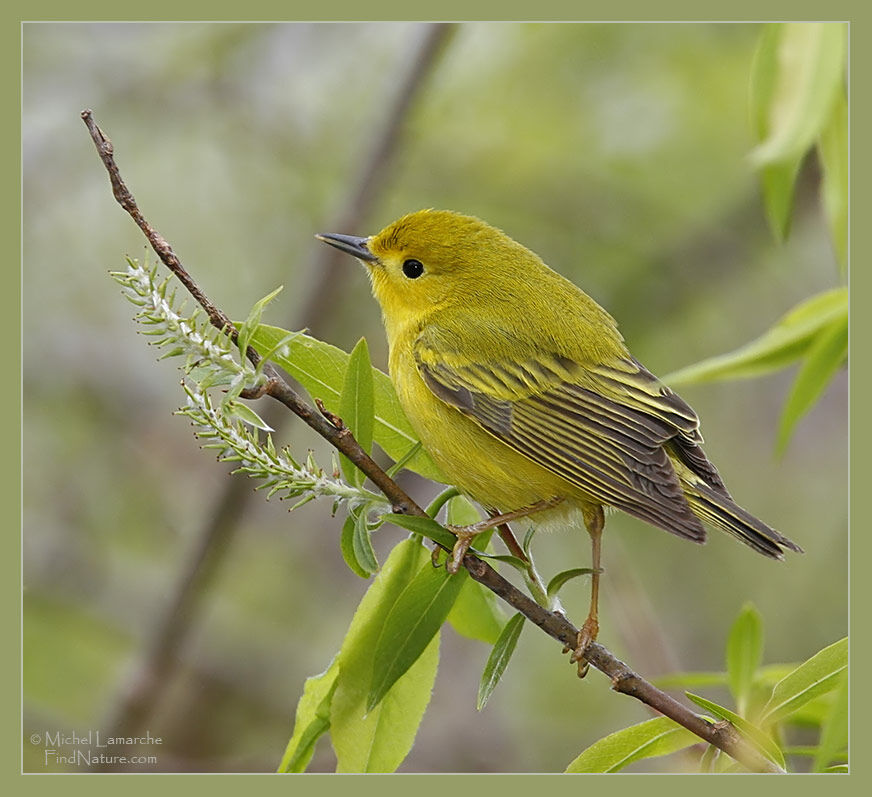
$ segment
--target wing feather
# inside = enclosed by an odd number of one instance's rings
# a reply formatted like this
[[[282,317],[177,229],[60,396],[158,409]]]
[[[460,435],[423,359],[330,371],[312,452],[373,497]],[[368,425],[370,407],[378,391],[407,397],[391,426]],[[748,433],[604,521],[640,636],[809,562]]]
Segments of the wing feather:
[[[419,373],[435,395],[473,419],[501,441],[571,483],[595,500],[621,509],[676,534],[702,542],[706,532],[688,504],[668,449],[716,489],[723,485],[699,447],[698,420],[692,409],[629,356],[608,367],[586,368],[562,355],[538,352],[519,363],[505,359],[476,363],[456,363],[434,351],[419,337],[415,353]]]

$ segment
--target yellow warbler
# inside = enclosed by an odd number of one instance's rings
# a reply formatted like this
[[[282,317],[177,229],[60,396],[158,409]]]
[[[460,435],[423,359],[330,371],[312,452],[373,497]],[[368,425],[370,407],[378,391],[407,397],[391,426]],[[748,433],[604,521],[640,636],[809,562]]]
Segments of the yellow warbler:
[[[594,569],[590,612],[580,634],[574,660],[581,661],[587,644],[597,635],[597,599],[603,507],[615,507],[679,536],[702,543],[707,535],[701,520],[730,533],[763,555],[782,560],[784,547],[799,552],[801,548],[734,503],[718,473],[700,447],[699,419],[690,407],[631,356],[613,318],[583,291],[548,267],[537,255],[478,218],[440,210],[424,210],[406,215],[369,238],[327,233],[318,238],[356,257],[367,267],[374,295],[381,306],[390,352],[390,375],[404,411],[428,452],[456,486],[487,509],[494,519],[461,532],[453,563],[456,568],[473,532],[528,514],[549,522],[570,520],[579,510],[592,540]]]

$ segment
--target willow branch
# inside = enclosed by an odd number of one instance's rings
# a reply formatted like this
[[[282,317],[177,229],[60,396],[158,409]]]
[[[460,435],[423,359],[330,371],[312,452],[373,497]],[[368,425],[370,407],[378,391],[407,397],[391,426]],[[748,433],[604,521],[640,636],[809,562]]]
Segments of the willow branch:
[[[586,661],[609,678],[615,691],[632,696],[681,725],[754,771],[776,772],[782,770],[749,746],[730,723],[711,723],[641,677],[599,643],[591,643],[585,654]],[[305,402],[268,362],[262,369],[268,379],[251,398],[266,394],[280,402],[345,455],[377,486],[390,502],[395,513],[429,517],[426,513],[366,452],[339,418]],[[116,200],[137,224],[162,262],[178,277],[205,311],[211,323],[237,340],[238,331],[226,315],[209,300],[190,276],[166,241],[145,219],[121,176],[115,161],[112,143],[96,124],[89,109],[81,114],[108,174]],[[474,555],[467,552],[462,562],[472,578],[494,593],[565,647],[575,647],[579,630],[562,614],[548,611],[514,586],[489,565]],[[261,360],[256,351],[249,346],[247,357],[255,365]]]
[[[109,735],[120,737],[137,736],[165,692],[178,661],[177,653],[196,619],[199,601],[223,560],[254,493],[243,479],[229,479],[217,495],[193,541],[166,602],[161,608],[146,647],[124,686],[108,721]],[[331,229],[357,229],[383,192],[404,124],[415,99],[456,29],[456,24],[425,24],[420,40],[411,47],[408,61],[398,66],[398,84],[382,111],[374,113],[374,119],[382,121],[381,127],[376,126],[369,148],[356,161],[362,165],[357,179],[353,181]],[[315,326],[314,321],[329,318],[336,288],[344,283],[335,279],[339,264],[338,251],[328,247],[317,247],[307,268],[316,278],[312,289],[298,311],[298,324],[286,323],[286,327]],[[278,428],[287,415],[278,404],[272,404],[262,416],[271,427]]]

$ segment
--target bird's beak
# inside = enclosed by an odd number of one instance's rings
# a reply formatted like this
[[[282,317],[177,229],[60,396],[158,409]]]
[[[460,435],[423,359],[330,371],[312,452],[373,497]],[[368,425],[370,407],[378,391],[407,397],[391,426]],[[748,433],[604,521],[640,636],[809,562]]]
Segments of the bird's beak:
[[[340,234],[318,234],[314,237],[324,242],[363,261],[371,263],[375,263],[379,260],[367,247],[367,238],[353,236]]]

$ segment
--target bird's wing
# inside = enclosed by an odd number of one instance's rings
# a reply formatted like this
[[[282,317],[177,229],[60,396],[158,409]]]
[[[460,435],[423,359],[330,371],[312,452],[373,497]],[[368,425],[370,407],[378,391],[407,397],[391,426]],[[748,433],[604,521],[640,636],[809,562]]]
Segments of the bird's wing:
[[[597,501],[621,509],[676,534],[702,542],[706,533],[687,503],[669,451],[712,487],[724,490],[720,478],[699,447],[698,418],[690,407],[632,358],[615,358],[606,365],[583,365],[558,354],[532,350],[517,362],[508,357],[477,362],[446,354],[433,332],[425,330],[415,343],[415,358],[420,375],[436,396],[474,420],[501,441],[566,480]]]

